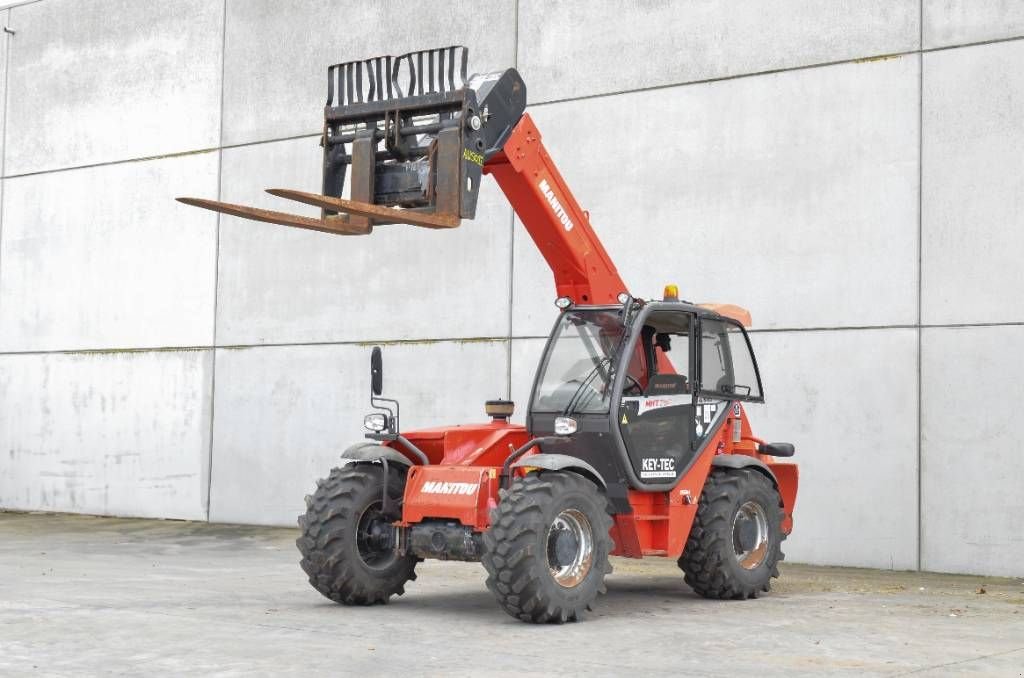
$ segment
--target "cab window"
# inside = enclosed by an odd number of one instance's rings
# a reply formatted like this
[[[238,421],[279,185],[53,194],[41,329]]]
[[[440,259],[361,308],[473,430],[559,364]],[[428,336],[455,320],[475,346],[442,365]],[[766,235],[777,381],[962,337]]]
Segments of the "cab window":
[[[691,392],[687,375],[689,374],[690,332],[692,315],[677,311],[654,311],[648,318],[642,331],[641,340],[638,344],[638,349],[642,346],[649,369],[648,379],[644,383],[644,393],[648,395],[677,395]]]
[[[731,320],[701,319],[700,363],[701,389],[702,394],[724,397],[734,400],[762,401],[763,397],[760,379],[749,340],[741,325]]]

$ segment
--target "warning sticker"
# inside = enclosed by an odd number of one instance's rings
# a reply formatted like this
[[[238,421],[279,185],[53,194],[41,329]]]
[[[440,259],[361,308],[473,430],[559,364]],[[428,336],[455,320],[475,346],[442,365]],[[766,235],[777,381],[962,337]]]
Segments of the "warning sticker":
[[[625,397],[622,399],[623,403],[634,402],[638,403],[638,407],[637,416],[643,415],[646,412],[667,407],[682,405],[689,405],[692,399],[691,396],[683,394],[677,394],[652,397],[643,396],[639,397],[634,396],[630,397]]]
[[[717,408],[713,405],[706,405],[702,407],[703,424],[710,424],[715,414]]]

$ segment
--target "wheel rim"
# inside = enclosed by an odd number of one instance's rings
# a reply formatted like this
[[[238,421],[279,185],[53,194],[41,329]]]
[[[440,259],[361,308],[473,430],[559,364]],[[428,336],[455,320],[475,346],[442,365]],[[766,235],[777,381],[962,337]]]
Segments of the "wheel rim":
[[[749,570],[757,569],[765,560],[768,552],[769,542],[769,534],[767,516],[762,506],[754,501],[748,501],[740,506],[733,519],[733,542],[736,559],[742,568]]]
[[[590,522],[582,512],[574,509],[565,509],[557,516],[549,528],[547,536],[547,556],[549,569],[556,583],[567,588],[575,587],[586,578],[592,566],[594,553],[594,543],[593,532]]]
[[[360,560],[370,569],[384,569],[394,562],[396,555],[394,551],[390,546],[390,536],[389,531],[394,529],[390,521],[386,518],[381,510],[383,506],[379,500],[367,506],[360,515],[357,525],[357,549]]]

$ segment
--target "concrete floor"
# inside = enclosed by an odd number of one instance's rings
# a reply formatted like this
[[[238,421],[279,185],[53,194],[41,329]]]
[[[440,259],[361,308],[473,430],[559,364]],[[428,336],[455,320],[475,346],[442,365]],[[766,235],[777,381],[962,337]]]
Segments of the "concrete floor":
[[[484,570],[477,564],[425,562],[405,596],[384,607],[346,608],[327,601],[308,586],[297,564],[294,530],[59,515],[0,513],[0,675],[126,674],[279,675],[337,674],[604,675],[667,672],[677,675],[951,675],[1024,675],[1024,581],[958,576],[787,565],[772,595],[752,602],[714,602],[698,598],[684,585],[673,561],[616,561],[608,592],[587,622],[556,627],[523,625],[502,613],[484,586]]]

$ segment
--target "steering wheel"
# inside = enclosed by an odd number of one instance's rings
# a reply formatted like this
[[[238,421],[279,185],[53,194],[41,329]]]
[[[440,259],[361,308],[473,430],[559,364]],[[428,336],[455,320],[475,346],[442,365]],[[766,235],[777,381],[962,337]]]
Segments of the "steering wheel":
[[[625,379],[632,383],[623,388],[623,393],[625,394],[629,391],[635,389],[635,393],[632,395],[639,395],[643,393],[643,389],[641,385],[637,379],[628,374],[625,375]]]

